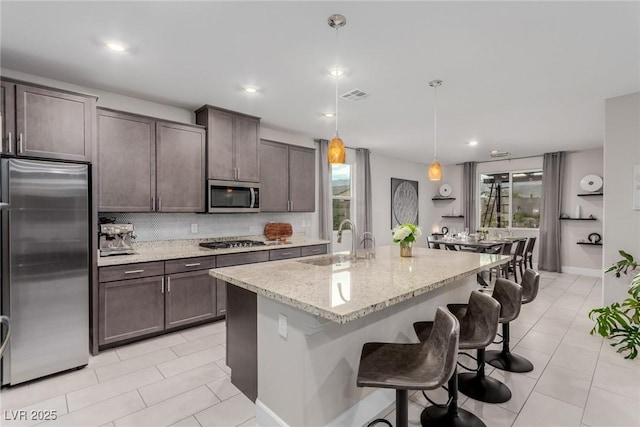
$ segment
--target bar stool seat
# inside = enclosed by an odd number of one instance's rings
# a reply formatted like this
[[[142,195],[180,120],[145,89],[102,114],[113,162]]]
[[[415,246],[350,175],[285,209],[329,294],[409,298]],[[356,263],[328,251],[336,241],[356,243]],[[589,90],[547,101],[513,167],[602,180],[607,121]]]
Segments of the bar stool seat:
[[[534,367],[532,363],[524,357],[511,353],[509,348],[510,336],[509,322],[502,323],[503,347],[501,351],[491,350],[486,353],[487,363],[496,368],[510,372],[522,373],[532,371]],[[527,269],[524,274],[521,281],[522,291],[522,304],[526,304],[535,300],[539,287],[540,274],[531,269]]]
[[[497,331],[500,308],[499,302],[489,296],[477,291],[473,291],[470,296],[468,304],[452,304],[447,307],[451,310],[455,310],[458,314],[465,313],[458,317],[460,324],[459,350],[472,349],[488,346],[494,339]],[[458,381],[460,377],[455,371],[448,383],[449,402],[445,405],[435,405],[427,407],[421,414],[421,420],[422,426],[437,426],[484,427],[485,425],[479,418],[470,412],[458,407]],[[433,322],[416,322],[413,326],[420,341],[430,340],[434,329]]]
[[[436,389],[446,384],[453,375],[455,369],[458,349],[459,329],[459,321],[444,308],[438,307],[430,336],[425,342],[405,344],[397,343],[365,343],[362,350],[357,380],[357,387],[364,387],[392,388],[396,390],[396,426],[401,427],[406,427],[408,423],[408,390],[429,390]],[[388,420],[378,419],[369,424],[370,426],[379,422],[389,424]]]
[[[486,347],[491,343],[469,343],[468,348],[476,348],[477,366],[476,372],[458,374],[459,390],[466,395],[476,400],[489,403],[502,403],[508,401],[512,395],[508,387],[498,380],[485,375],[485,363]],[[496,322],[494,336],[497,331],[498,323],[507,322],[515,318],[519,314],[521,302],[522,288],[517,284],[506,279],[498,278],[494,286],[492,297],[499,302],[500,306],[499,318]],[[469,308],[459,304],[452,304],[447,307],[456,317],[460,319],[468,315]],[[464,333],[463,323],[461,320],[461,336],[460,349],[467,344],[462,338]]]

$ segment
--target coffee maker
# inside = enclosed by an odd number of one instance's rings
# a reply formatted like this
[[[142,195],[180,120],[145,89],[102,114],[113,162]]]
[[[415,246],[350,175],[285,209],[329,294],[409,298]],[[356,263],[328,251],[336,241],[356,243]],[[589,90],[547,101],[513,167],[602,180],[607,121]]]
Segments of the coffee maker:
[[[99,225],[99,244],[100,256],[106,256],[120,254],[134,254],[133,239],[135,239],[134,228],[133,224],[120,224],[108,223]]]

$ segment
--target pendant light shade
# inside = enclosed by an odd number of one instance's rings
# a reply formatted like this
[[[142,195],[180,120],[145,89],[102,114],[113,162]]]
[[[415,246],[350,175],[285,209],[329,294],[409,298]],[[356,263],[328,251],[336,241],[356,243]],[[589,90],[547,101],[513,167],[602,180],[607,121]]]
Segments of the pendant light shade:
[[[346,148],[342,139],[337,136],[335,136],[330,142],[328,150],[328,160],[330,164],[344,164],[346,160]]]
[[[432,164],[430,165],[428,173],[429,175],[429,180],[432,181],[440,181],[442,178],[442,169],[440,163],[435,160],[434,160]]]
[[[440,181],[442,178],[442,168],[440,164],[437,160],[437,88],[443,84],[442,80],[433,80],[429,82],[429,86],[434,87],[434,156],[433,161],[430,166],[428,173],[430,181]]]
[[[340,76],[339,72],[338,55],[338,30],[346,24],[346,19],[343,15],[335,14],[328,18],[328,25],[336,30],[336,57],[335,90],[335,136],[331,141],[328,150],[328,160],[329,164],[344,164],[346,160],[346,148],[344,142],[338,135],[338,80]]]

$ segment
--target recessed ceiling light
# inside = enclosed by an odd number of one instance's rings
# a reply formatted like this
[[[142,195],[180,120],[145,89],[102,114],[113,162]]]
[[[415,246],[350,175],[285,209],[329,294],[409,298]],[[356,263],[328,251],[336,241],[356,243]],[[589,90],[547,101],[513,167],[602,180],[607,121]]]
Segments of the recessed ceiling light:
[[[325,112],[327,113],[323,113],[323,116],[326,118],[331,118],[335,117],[335,113],[329,112]]]
[[[470,140],[468,143],[469,146],[474,146],[478,145],[478,141],[476,140]]]
[[[113,42],[107,42],[106,45],[109,49],[115,52],[120,52],[118,53],[126,52],[127,50],[125,46],[119,43]]]
[[[254,87],[248,86],[244,88],[244,90],[245,92],[253,94],[258,92],[258,89]]]
[[[329,75],[333,77],[340,77],[344,75],[345,74],[345,70],[341,68],[334,68],[336,67],[329,69]]]

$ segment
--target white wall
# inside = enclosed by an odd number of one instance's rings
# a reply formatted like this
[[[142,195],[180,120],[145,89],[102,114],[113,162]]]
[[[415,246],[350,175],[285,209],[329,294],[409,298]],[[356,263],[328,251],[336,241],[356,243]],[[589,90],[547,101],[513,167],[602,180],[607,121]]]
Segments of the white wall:
[[[640,92],[609,99],[605,100],[604,181],[604,266],[610,265],[620,258],[618,250],[622,249],[632,254],[636,259],[640,259],[640,210],[632,210],[632,166],[640,163]],[[629,276],[617,279],[611,274],[603,275],[603,300],[605,304],[623,300],[627,295]]]
[[[586,274],[600,277],[602,269],[602,246],[596,246],[576,245],[579,240],[588,241],[588,235],[594,232],[600,234],[604,238],[602,229],[603,197],[599,196],[578,197],[577,193],[584,193],[579,184],[584,175],[593,174],[603,177],[603,148],[583,151],[567,153],[565,159],[565,173],[563,191],[563,202],[562,211],[574,218],[576,214],[576,206],[580,206],[581,212],[581,217],[588,217],[592,214],[598,221],[561,221],[561,253],[562,271],[571,273]]]

